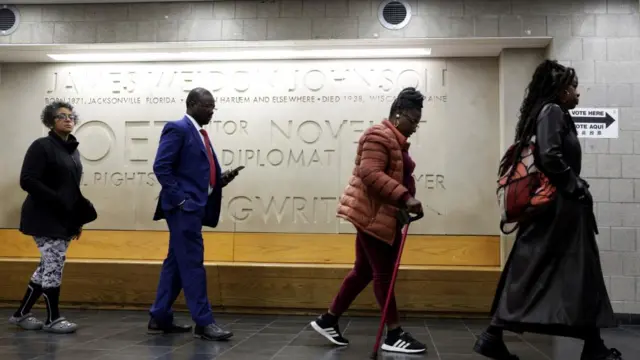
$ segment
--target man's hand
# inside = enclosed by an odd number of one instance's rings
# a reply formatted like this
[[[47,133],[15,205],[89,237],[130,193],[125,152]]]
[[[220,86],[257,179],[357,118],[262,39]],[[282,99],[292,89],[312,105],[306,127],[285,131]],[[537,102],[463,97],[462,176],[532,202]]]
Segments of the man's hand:
[[[238,174],[238,171],[232,171],[228,170],[223,172],[221,177],[222,177],[223,186],[225,186],[232,182]]]

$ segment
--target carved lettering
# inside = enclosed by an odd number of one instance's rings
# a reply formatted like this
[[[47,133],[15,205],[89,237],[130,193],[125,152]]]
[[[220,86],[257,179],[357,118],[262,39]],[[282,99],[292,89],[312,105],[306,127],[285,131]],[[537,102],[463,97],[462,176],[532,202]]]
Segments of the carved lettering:
[[[94,172],[92,176],[87,179],[86,176],[83,176],[83,186],[117,187],[126,186],[132,186],[136,187],[143,186],[147,186],[152,187],[159,183],[153,172],[135,171],[116,171],[114,172]]]
[[[299,125],[297,129],[297,134],[300,139],[305,143],[310,145],[316,143],[321,138],[323,131],[321,126],[317,122],[309,120],[305,120]]]
[[[156,105],[161,104],[176,104],[177,102],[176,98],[174,97],[146,97],[145,99],[145,103],[148,104],[152,104]]]
[[[152,161],[154,157],[156,149],[164,123],[145,121],[124,121],[125,129],[125,159],[131,162],[147,163]]]
[[[388,92],[394,88],[394,84],[392,76],[393,76],[393,71],[389,69],[386,69],[382,71],[381,75],[381,79],[380,83],[378,87],[384,91],[384,92]]]
[[[340,195],[352,171],[357,142],[365,130],[381,121],[402,87],[414,86],[425,94],[424,120],[411,140],[414,159],[422,171],[415,174],[418,194],[425,193],[440,206],[445,203],[447,184],[440,168],[423,169],[440,163],[440,153],[430,153],[447,119],[446,61],[436,60],[390,60],[328,61],[287,61],[192,63],[177,65],[152,64],[114,65],[103,64],[55,65],[52,76],[41,83],[47,86],[43,102],[64,101],[75,104],[82,119],[74,134],[79,140],[84,169],[82,184],[99,202],[103,196],[127,202],[133,193],[137,194],[123,210],[127,216],[136,217],[143,213],[152,214],[160,187],[152,170],[163,126],[169,121],[180,119],[184,112],[186,93],[195,87],[203,87],[213,92],[216,102],[216,111],[211,122],[206,127],[223,172],[241,165],[246,167],[237,180],[224,190],[220,231],[235,231],[228,223],[244,223],[236,231],[274,231],[335,232],[340,220],[336,216],[337,196],[322,196],[322,194]],[[144,220],[135,218],[135,226],[146,227]],[[438,223],[432,231],[446,231]],[[582,131],[600,131],[587,125]],[[192,156],[202,156],[196,150]],[[124,226],[119,223],[106,226]]]
[[[427,174],[414,174],[414,178],[416,182],[419,187],[421,186],[429,190],[436,190],[440,189],[443,190],[447,190],[444,183],[445,179],[444,175],[440,174]]]
[[[125,156],[129,162],[136,162],[147,163],[150,158],[149,153],[145,150],[149,149],[149,142],[148,131],[144,131],[150,127],[151,122],[147,121],[127,121],[125,124],[125,139],[126,143],[125,150]]]
[[[310,72],[305,73],[303,81],[306,88],[314,92],[321,90],[324,86],[326,79],[326,75],[321,71],[316,69],[308,71]]]
[[[230,215],[232,219],[236,222],[242,222],[247,220],[252,214],[253,208],[245,206],[251,206],[251,199],[245,196],[238,196],[231,199],[228,204],[228,208],[231,210]]]
[[[222,97],[215,97],[215,99],[216,103],[225,104],[245,104],[250,103],[252,102],[251,97],[243,96],[226,96]]]
[[[283,218],[285,209],[286,201],[286,197],[278,207],[276,198],[271,196],[266,206],[263,201],[260,202],[262,206],[261,211],[263,218],[264,223],[268,223],[270,219],[273,210],[277,223],[281,225]],[[255,196],[257,200],[262,200],[259,196]]]
[[[368,127],[372,126],[377,122],[371,121],[366,122],[361,120],[343,120],[337,125],[329,120],[320,121],[308,120],[298,121],[290,120],[286,122],[286,127],[281,121],[271,120],[270,125],[272,139],[284,138],[288,140],[292,140],[294,129],[298,139],[305,144],[310,145],[318,143],[326,131],[326,140],[338,139],[342,137],[343,131],[346,127],[350,133],[348,136],[354,137],[356,142],[360,135]]]
[[[125,72],[105,70],[89,67],[52,72],[48,84],[47,93],[66,93],[81,94],[94,89],[108,89],[111,94],[116,95],[142,93],[157,90],[167,90],[174,89],[185,93],[198,86],[204,87],[213,92],[228,91],[243,93],[252,90],[264,91],[279,90],[294,92],[302,89],[315,93],[330,86],[356,86],[366,91],[379,89],[385,92],[395,92],[407,86],[412,86],[429,93],[445,86],[446,67],[437,70],[405,68],[370,68],[366,70],[357,67],[323,68],[264,66],[249,66],[243,69],[232,68],[232,64],[221,64],[218,70],[205,69],[201,66],[192,66],[179,70],[169,70],[160,66]],[[248,97],[239,97],[244,101]]]
[[[270,224],[275,221],[278,224],[282,224],[286,221],[296,224],[330,224],[335,221],[335,209],[338,198],[334,196],[286,196],[282,197],[272,196],[267,197],[257,196],[236,196],[229,199],[224,209],[233,222],[246,222],[256,218],[260,219],[265,224]]]
[[[243,104],[316,104],[328,103],[332,104],[347,103],[345,104],[353,103],[360,104],[369,102],[372,103],[391,103],[396,99],[396,95],[371,95],[367,97],[360,95],[328,96],[307,96],[279,95],[277,96],[256,96],[252,97],[246,96],[230,96],[216,97],[215,99],[218,104],[238,105]],[[63,101],[68,102],[74,105],[78,104],[87,105],[169,105],[181,103],[184,99],[170,96],[155,96],[141,97],[131,96],[127,97],[121,96],[102,96],[98,97],[84,96],[58,96],[54,97],[44,97],[44,103],[48,104],[54,101]],[[430,105],[440,103],[447,103],[447,95],[427,95],[425,98],[425,105]]]
[[[283,166],[292,167],[330,167],[335,164],[334,159],[335,149],[282,149],[275,148],[271,149],[239,149],[235,150],[229,149],[221,149],[221,165],[228,167],[234,167],[242,165],[248,167],[279,167]]]

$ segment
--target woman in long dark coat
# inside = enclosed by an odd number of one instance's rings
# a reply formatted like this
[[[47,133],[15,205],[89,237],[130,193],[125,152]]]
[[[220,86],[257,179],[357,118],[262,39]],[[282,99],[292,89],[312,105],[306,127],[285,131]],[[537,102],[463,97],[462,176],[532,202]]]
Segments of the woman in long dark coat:
[[[535,164],[558,190],[550,206],[525,223],[520,223],[515,242],[500,279],[493,304],[491,325],[477,340],[474,349],[477,353],[496,360],[517,360],[517,356],[510,354],[502,338],[503,329],[519,333],[527,332],[577,338],[585,340],[581,360],[622,360],[620,351],[606,347],[600,335],[600,329],[617,326],[603,278],[596,238],[597,227],[588,183],[580,177],[581,167],[581,149],[575,125],[569,112],[579,103],[578,78],[573,68],[563,66],[554,61],[546,60],[538,66],[529,85],[520,110],[520,117],[516,129],[516,143],[527,143],[534,135],[536,140]]]

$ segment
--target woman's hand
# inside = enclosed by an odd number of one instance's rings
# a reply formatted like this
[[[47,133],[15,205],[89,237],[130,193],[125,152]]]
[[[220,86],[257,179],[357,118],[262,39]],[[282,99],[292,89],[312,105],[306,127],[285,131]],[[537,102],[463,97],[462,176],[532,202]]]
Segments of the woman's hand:
[[[421,202],[413,197],[411,197],[406,201],[406,205],[409,212],[415,214],[422,214],[423,212],[422,206]]]

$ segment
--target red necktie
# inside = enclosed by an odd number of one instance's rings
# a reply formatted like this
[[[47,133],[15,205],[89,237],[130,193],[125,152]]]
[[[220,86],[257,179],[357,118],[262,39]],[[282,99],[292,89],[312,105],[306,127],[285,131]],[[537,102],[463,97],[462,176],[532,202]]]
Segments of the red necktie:
[[[210,186],[213,188],[215,184],[216,178],[216,169],[215,162],[213,156],[213,152],[209,137],[205,129],[200,129],[200,133],[203,135],[208,159],[210,167]]]

